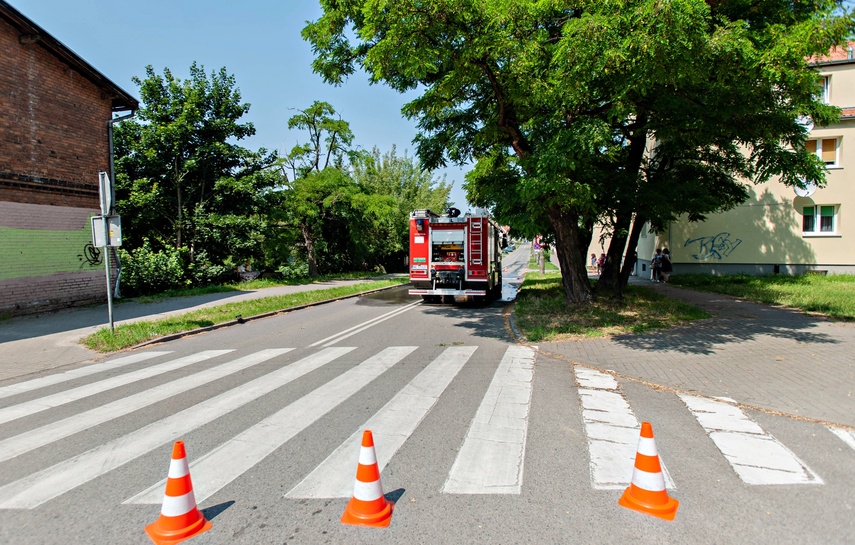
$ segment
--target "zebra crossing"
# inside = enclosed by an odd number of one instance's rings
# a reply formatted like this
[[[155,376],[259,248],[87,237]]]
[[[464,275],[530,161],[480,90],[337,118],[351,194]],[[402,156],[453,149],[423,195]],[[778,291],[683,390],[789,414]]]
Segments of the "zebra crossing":
[[[0,509],[34,509],[157,449],[357,350],[353,347],[321,346],[292,359],[293,348],[265,349],[232,359],[234,350],[208,350],[136,369],[131,366],[170,356],[168,350],[140,353],[0,388],[0,426],[115,389],[204,362],[225,360],[159,385],[0,440],[0,464],[99,425],[162,402],[206,384],[273,361],[272,370],[228,390],[71,457],[0,486]],[[525,346],[508,346],[496,368],[440,491],[446,494],[520,494],[524,484],[524,467],[537,352]],[[392,346],[382,349],[210,450],[196,455],[191,467],[197,500],[201,502],[228,486],[300,433],[395,367],[420,352],[418,346]],[[445,346],[437,356],[284,496],[288,498],[347,498],[352,491],[354,457],[362,429],[372,429],[376,440],[378,465],[382,470],[440,402],[445,391],[479,352],[476,346]],[[747,485],[782,484],[823,485],[823,478],[731,402],[680,394],[679,398],[738,476]],[[574,370],[583,427],[587,438],[592,489],[626,488],[631,478],[640,424],[614,376],[576,365]],[[126,372],[17,403],[9,398],[120,368]],[[163,500],[163,480],[141,490],[129,490],[125,504],[157,504]],[[855,434],[849,429],[829,428],[845,444],[855,450]],[[663,467],[667,487],[674,488],[675,484]]]

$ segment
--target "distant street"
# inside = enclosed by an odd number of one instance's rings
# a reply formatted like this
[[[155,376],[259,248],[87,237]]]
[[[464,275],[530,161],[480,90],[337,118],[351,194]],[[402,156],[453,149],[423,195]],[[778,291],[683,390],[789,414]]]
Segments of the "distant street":
[[[214,527],[188,543],[336,543],[577,543],[842,544],[855,542],[855,433],[760,411],[744,411],[724,401],[672,392],[539,353],[535,347],[514,344],[506,315],[507,303],[435,305],[407,295],[405,287],[372,296],[345,300],[111,356],[102,361],[0,382],[0,542],[36,545],[77,543],[148,544],[143,528],[159,516],[173,440],[185,441],[196,500]],[[631,480],[641,421],[651,421],[669,495],[681,502],[674,521],[665,521],[618,506],[618,499]],[[338,522],[353,491],[361,434],[373,430],[383,489],[395,505],[390,528],[366,530]],[[529,249],[524,245],[504,259],[505,299],[510,298],[524,275]]]

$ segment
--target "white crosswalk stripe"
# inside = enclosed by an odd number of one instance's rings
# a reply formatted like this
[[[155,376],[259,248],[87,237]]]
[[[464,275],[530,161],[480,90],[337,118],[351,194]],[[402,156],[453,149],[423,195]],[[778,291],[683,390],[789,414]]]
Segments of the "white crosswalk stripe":
[[[287,493],[285,497],[298,498],[326,498],[349,497],[353,489],[353,457],[355,452],[359,452],[363,430],[368,429],[372,430],[378,467],[381,471],[436,403],[440,396],[476,350],[474,347],[452,347],[447,349],[417,376],[373,417],[363,424],[323,462],[299,484]]]
[[[352,347],[328,346],[290,362],[284,359],[272,371],[119,437],[109,439],[87,451],[0,486],[0,509],[33,509],[232,412],[356,350]],[[445,494],[520,494],[524,485],[524,467],[537,352],[525,346],[508,346],[470,423],[441,488]],[[206,454],[195,453],[190,465],[197,502],[202,502],[241,477],[288,442],[402,362],[418,358],[419,346],[393,346],[378,351],[286,406],[274,409]],[[352,493],[355,459],[363,429],[372,429],[381,472],[414,433],[470,361],[479,363],[477,346],[453,346],[442,349],[378,411],[348,437],[316,467],[290,479],[299,483],[285,494],[286,498],[346,498]],[[823,484],[823,480],[793,453],[732,404],[688,395],[678,396],[701,426],[695,433],[705,441],[704,431],[745,484]],[[581,366],[574,367],[588,451],[592,489],[619,489],[630,485],[641,426],[614,376]],[[215,365],[23,432],[18,428],[15,435],[0,440],[1,463],[202,386],[288,354],[293,347],[261,350]],[[0,424],[213,358],[223,358],[233,350],[210,350],[192,354],[26,401],[0,409]],[[9,396],[163,356],[170,352],[147,352],[1,388]],[[159,504],[163,501],[164,480],[142,491],[126,490],[127,504]],[[829,430],[855,450],[855,432],[829,426]],[[663,462],[663,473],[668,489],[675,486]]]
[[[385,350],[272,415],[210,452],[200,457],[190,465],[197,501],[203,501],[262,460],[282,445],[400,361],[418,347],[392,347]],[[165,479],[124,503],[160,503],[165,485]]]
[[[10,438],[0,441],[0,462],[7,460],[110,420],[115,419],[168,398],[238,372],[294,349],[286,349],[261,351],[199,372],[84,412],[40,427]]]
[[[522,486],[525,446],[527,435],[528,417],[532,388],[533,370],[535,353],[530,347],[512,346],[507,349],[472,423],[463,445],[453,465],[443,489],[447,493],[470,494],[519,494]]]
[[[53,408],[135,382],[173,371],[218,356],[231,352],[231,350],[211,350],[197,353],[168,362],[127,373],[33,400],[8,407],[0,410],[0,424]]]
[[[11,396],[72,380],[86,376],[155,358],[170,353],[169,351],[150,351],[133,354],[108,361],[78,368],[61,373],[54,374],[6,386],[0,388],[0,398]]]
[[[850,430],[832,426],[828,426],[828,429],[842,440],[850,447],[855,451],[855,430]]]
[[[745,484],[755,485],[823,483],[822,479],[817,475],[793,453],[746,415],[735,405],[722,401],[715,401],[690,395],[680,394],[681,398]]]
[[[630,484],[640,435],[640,424],[629,405],[622,395],[617,382],[611,375],[580,366],[575,366],[574,370],[579,388],[583,421],[588,439],[592,487],[596,489],[622,489]],[[667,489],[675,486],[663,462],[662,467]]]
[[[242,406],[318,368],[353,350],[353,346],[325,349],[288,366],[277,370],[124,436],[108,442],[63,462],[8,484],[0,488],[0,508],[32,509],[140,456]]]

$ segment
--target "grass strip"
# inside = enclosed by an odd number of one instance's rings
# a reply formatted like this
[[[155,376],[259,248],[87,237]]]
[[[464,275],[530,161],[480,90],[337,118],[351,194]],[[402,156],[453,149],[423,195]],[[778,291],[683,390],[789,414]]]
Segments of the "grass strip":
[[[830,276],[814,275],[792,276],[782,275],[760,276],[738,275],[731,276],[685,275],[673,275],[669,280],[670,283],[691,289],[735,296],[767,304],[781,305],[806,311],[820,313],[836,319],[850,321],[855,320],[855,275],[838,275]]]
[[[709,314],[688,304],[662,296],[643,286],[627,286],[623,292],[624,300],[620,302],[603,299],[596,300],[591,305],[565,306],[560,274],[550,273],[545,274],[528,273],[518,295],[514,311],[517,325],[530,342],[545,342],[604,337],[629,333],[643,333],[658,329],[673,327],[693,320],[709,318]]]
[[[234,320],[239,315],[247,318],[252,316],[296,307],[401,284],[408,282],[408,277],[379,280],[340,287],[328,288],[225,304],[196,310],[157,320],[135,322],[116,326],[112,332],[108,327],[102,328],[81,340],[86,347],[99,352],[111,352],[139,344],[146,341],[167,335],[189,331]]]

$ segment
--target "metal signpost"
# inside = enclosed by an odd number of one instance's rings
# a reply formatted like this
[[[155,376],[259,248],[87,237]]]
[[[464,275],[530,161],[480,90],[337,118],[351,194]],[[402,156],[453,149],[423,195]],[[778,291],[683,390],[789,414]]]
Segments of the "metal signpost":
[[[113,215],[115,192],[112,181],[106,172],[99,172],[99,185],[101,216],[93,216],[91,220],[93,239],[93,246],[103,248],[105,260],[109,324],[112,332],[114,329],[112,302],[110,252],[111,247],[121,246],[121,220],[119,216]]]

